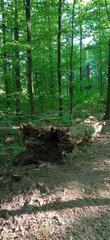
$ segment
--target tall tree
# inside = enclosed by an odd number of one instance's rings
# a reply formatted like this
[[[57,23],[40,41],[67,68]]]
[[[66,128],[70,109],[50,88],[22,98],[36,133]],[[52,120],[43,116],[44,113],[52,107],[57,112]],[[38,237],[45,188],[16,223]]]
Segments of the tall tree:
[[[108,49],[108,81],[107,96],[106,109],[106,113],[105,114],[104,119],[110,119],[110,36],[109,34]],[[105,4],[106,10],[107,15],[109,24],[110,26],[110,14],[109,9],[110,5],[109,7],[107,0],[105,0]]]
[[[21,109],[21,105],[20,96],[21,89],[20,74],[20,63],[19,48],[19,33],[18,18],[18,0],[15,0],[15,28],[14,33],[15,49],[15,75],[16,91],[16,112],[19,113]]]
[[[7,44],[6,40],[7,42],[6,37],[6,21],[5,8],[5,4],[4,0],[1,0],[1,4],[2,16],[2,26],[3,42],[3,76],[5,88],[6,100],[7,109],[10,105],[9,98],[9,89],[8,76],[8,72],[7,57],[7,48],[6,44]]]
[[[103,81],[102,76],[103,78],[102,73],[102,38],[101,34],[102,36],[101,31],[99,27],[99,78],[100,92],[101,97],[103,94]],[[101,24],[101,11],[100,2],[99,5],[99,24]]]
[[[70,114],[72,114],[73,106],[73,86],[74,76],[73,61],[73,47],[74,33],[74,13],[76,0],[73,0],[72,10],[72,14],[71,27],[71,32],[72,30],[71,36],[71,40],[70,55],[70,69],[69,84],[70,99]]]
[[[83,33],[82,26],[82,21],[81,17],[82,13],[82,0],[80,0],[79,10],[80,18],[80,89],[82,92],[82,82],[83,78],[82,71],[82,37]]]
[[[34,102],[33,87],[33,81],[32,66],[32,52],[31,41],[32,43],[31,38],[31,0],[23,0],[24,2],[24,4],[26,16],[27,34],[27,45],[28,43],[27,50],[27,71],[28,87],[29,102],[30,104],[30,113],[33,114],[34,114],[35,111],[34,106]]]
[[[58,3],[58,34],[57,38],[58,44],[58,87],[59,103],[59,111],[61,117],[62,114],[62,110],[63,106],[62,101],[62,78],[61,63],[61,39],[62,23],[62,0],[59,0]]]
[[[52,33],[51,28],[51,19],[49,14],[48,19],[49,26],[48,24],[48,26],[49,30],[48,28],[49,32],[49,53],[50,67],[50,92],[52,96],[54,92],[54,80],[53,65],[53,55],[52,46],[52,42],[51,31]]]
[[[54,51],[52,43],[53,43],[53,23],[51,14],[53,5],[54,5],[51,0],[47,0],[49,1],[45,2],[45,8],[47,15],[48,33],[48,50],[49,64],[49,68],[50,84],[49,83],[50,90],[49,88],[50,92],[50,95],[53,96],[54,92],[54,78],[53,63],[53,53]],[[51,106],[53,106],[53,101],[51,101]]]

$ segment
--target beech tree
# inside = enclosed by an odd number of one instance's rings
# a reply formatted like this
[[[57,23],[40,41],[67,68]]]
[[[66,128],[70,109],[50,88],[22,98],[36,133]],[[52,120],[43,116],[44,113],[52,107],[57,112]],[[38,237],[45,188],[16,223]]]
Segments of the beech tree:
[[[2,60],[3,58],[3,76],[5,88],[6,100],[6,107],[8,108],[10,104],[9,101],[9,92],[8,73],[7,58],[7,46],[6,31],[6,18],[5,11],[6,13],[5,8],[5,4],[4,0],[1,0],[1,4],[2,18],[2,28],[3,44],[3,49],[2,53],[3,57]]]
[[[62,77],[61,62],[61,37],[62,25],[62,21],[61,23],[62,19],[62,0],[59,0],[58,3],[58,37],[57,35],[58,43],[58,87],[59,103],[59,110],[61,116],[62,114]]]
[[[108,82],[107,95],[106,110],[105,117],[103,118],[108,119],[110,119],[110,36],[109,34],[108,47]],[[105,0],[105,4],[107,16],[109,24],[110,26],[110,6],[107,1],[108,0]]]
[[[34,103],[33,88],[33,81],[32,66],[32,53],[31,38],[31,0],[24,0],[24,4],[26,16],[27,33],[27,71],[28,87],[29,102],[30,104],[30,113],[33,114],[35,110],[34,109]]]
[[[20,73],[20,63],[19,48],[18,44],[19,42],[19,33],[18,18],[18,0],[15,0],[15,28],[14,33],[15,49],[15,74],[16,90],[16,112],[19,113],[21,109],[20,93],[21,89]]]
[[[83,46],[82,42],[83,36],[82,21],[81,17],[82,15],[82,0],[80,0],[79,10],[80,18],[80,89],[82,92],[82,82],[83,78],[82,65],[82,53],[83,51],[82,52],[83,48],[82,50]]]
[[[74,11],[76,0],[73,0],[72,12],[71,23],[71,32],[72,30],[71,36],[71,40],[70,55],[70,69],[69,84],[70,99],[70,112],[72,115],[73,105],[73,84],[74,78],[74,74],[73,70],[74,72],[73,61],[73,48],[74,34]]]

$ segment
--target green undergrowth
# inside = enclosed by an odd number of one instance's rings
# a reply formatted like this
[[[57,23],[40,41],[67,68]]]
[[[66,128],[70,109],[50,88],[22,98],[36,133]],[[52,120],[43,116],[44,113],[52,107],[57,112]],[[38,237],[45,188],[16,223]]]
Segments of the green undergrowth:
[[[92,156],[92,151],[93,153],[95,146],[96,148],[96,143],[95,141],[91,141],[87,143],[85,143],[85,145],[77,149],[77,148],[72,151],[72,153],[69,153],[67,157],[67,162],[69,165],[73,165],[73,163],[78,162],[80,162],[80,166],[82,162],[83,165],[85,162],[87,166],[87,160],[88,158],[88,163],[89,165],[89,160]]]
[[[59,116],[58,109],[54,108],[48,108],[46,109],[42,112],[38,111],[34,114],[32,116],[27,112],[25,111],[24,113],[16,114],[16,112],[9,109],[8,110],[3,112],[2,110],[0,113],[0,127],[12,127],[18,126],[22,123],[28,123],[30,122],[34,124],[41,125],[45,125],[43,124],[49,125],[53,125],[70,127],[74,124],[76,119],[80,117],[80,121],[82,121],[92,115],[97,117],[98,119],[102,119],[104,115],[105,109],[105,102],[104,98],[106,97],[101,97],[98,93],[91,91],[93,92],[87,93],[83,93],[77,94],[74,100],[73,105],[73,110],[72,114],[70,114],[70,110],[69,101],[63,101],[63,107],[62,116]]]

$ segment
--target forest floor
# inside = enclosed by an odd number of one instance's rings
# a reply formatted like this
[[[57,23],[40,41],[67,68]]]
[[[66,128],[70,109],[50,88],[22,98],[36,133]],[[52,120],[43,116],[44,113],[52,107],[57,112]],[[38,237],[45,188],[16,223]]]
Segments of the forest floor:
[[[79,150],[73,151],[73,153],[68,155],[66,163],[62,165],[52,164],[48,163],[42,164],[39,167],[34,164],[25,166],[13,166],[13,159],[18,149],[20,152],[21,145],[19,144],[20,138],[16,129],[16,135],[9,135],[7,129],[1,128],[0,133],[1,142],[0,145],[1,150],[0,157],[0,240],[9,240],[13,239],[30,240],[110,240],[110,123],[106,124],[103,129],[103,130],[98,137]]]

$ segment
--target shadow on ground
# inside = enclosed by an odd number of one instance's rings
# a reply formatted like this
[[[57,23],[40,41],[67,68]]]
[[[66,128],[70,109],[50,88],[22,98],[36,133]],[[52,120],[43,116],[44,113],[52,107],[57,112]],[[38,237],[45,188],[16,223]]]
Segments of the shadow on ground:
[[[80,208],[94,206],[109,206],[110,204],[110,199],[104,198],[105,199],[91,198],[86,198],[82,199],[78,199],[74,201],[58,201],[40,206],[35,207],[31,205],[28,205],[28,202],[25,202],[24,206],[22,208],[15,210],[0,210],[0,216],[3,218],[8,218],[12,216],[19,216],[26,213],[30,214],[38,212],[53,211],[57,210],[61,210],[71,208],[71,209],[76,208]]]

